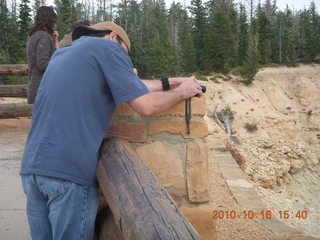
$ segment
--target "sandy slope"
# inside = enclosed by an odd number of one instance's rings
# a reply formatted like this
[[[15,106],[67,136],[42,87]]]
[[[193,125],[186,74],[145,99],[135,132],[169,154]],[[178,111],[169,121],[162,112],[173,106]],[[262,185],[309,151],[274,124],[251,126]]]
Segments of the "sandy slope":
[[[231,81],[222,81],[218,83],[212,81],[204,82],[208,90],[206,94],[208,116],[207,120],[211,136],[218,137],[227,137],[224,132],[210,116],[217,105],[219,110],[229,106],[232,111],[237,111],[232,123],[235,134],[241,143],[237,147],[246,160],[246,173],[257,186],[264,200],[269,208],[280,215],[279,211],[289,210],[290,218],[282,220],[310,236],[320,237],[320,121],[320,65],[303,65],[296,68],[279,67],[262,69],[257,75],[253,84],[248,87],[239,82],[237,77],[233,76]],[[256,124],[258,130],[252,133],[248,132],[244,127],[246,123]],[[304,210],[308,212],[306,219],[298,218],[297,213]]]

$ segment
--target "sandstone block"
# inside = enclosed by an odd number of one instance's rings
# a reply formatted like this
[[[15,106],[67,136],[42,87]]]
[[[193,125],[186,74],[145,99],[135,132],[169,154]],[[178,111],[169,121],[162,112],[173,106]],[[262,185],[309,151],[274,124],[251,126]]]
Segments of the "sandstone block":
[[[194,202],[201,202],[209,200],[209,189],[208,166],[208,160],[207,145],[201,142],[188,142],[187,163],[186,171],[187,179],[187,187],[188,189],[189,201]]]
[[[114,112],[112,117],[114,118],[117,117],[126,117],[131,116],[131,114],[135,112],[134,111],[127,103],[121,103],[116,106],[115,112]]]
[[[199,97],[201,98],[193,97],[191,101],[191,112],[192,116],[204,116],[206,112],[206,106],[205,97]],[[178,116],[182,117],[185,116],[185,101],[181,101],[181,102],[177,104],[171,108],[166,111],[153,115],[154,116]]]
[[[218,239],[216,229],[216,220],[212,218],[212,209],[210,206],[204,205],[200,205],[200,206],[193,208],[184,207],[180,208],[182,212],[197,231],[203,240],[214,240]]]
[[[204,137],[208,136],[208,129],[207,124],[203,121],[195,120],[191,120],[190,123],[190,134],[188,135],[187,133],[186,122],[182,120],[178,121],[179,120],[167,121],[156,120],[150,122],[150,135],[154,135],[163,132],[167,132],[173,134],[180,134],[182,137],[187,138],[191,138]]]
[[[106,135],[106,137],[116,137],[125,139],[132,142],[145,142],[146,140],[146,134],[145,132],[146,128],[146,124],[144,123],[135,122],[131,123],[114,123],[109,126],[109,129]]]
[[[170,188],[185,189],[185,179],[183,171],[183,163],[177,151],[161,142],[158,141],[156,142],[139,147],[136,149],[138,154],[147,166],[153,173],[158,179],[164,187]]]

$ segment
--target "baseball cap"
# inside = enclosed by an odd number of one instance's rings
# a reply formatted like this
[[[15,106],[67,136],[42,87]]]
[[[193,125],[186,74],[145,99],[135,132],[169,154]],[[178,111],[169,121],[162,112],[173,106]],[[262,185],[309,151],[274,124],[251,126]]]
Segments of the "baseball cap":
[[[127,34],[123,29],[123,28],[116,24],[112,22],[102,22],[89,26],[79,26],[74,29],[72,33],[72,41],[74,41],[82,36],[87,36],[91,34],[92,33],[97,33],[101,31],[111,30],[112,31],[116,33],[123,41],[126,45],[129,51],[131,46],[130,41]]]

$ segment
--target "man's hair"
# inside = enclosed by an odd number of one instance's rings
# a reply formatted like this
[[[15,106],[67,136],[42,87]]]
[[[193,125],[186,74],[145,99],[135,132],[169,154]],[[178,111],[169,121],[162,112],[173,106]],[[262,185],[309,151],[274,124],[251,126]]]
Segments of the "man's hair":
[[[110,30],[100,30],[102,31],[93,32],[89,35],[92,37],[103,37],[107,35],[111,34],[112,31]],[[120,45],[123,41],[117,34],[117,40]]]
[[[88,20],[78,20],[71,28],[71,33],[76,27],[81,26],[90,26],[91,24],[92,23]]]
[[[29,31],[29,36],[30,36],[37,31],[41,30],[46,32],[52,35],[54,31],[54,26],[57,21],[57,15],[54,10],[53,7],[49,6],[42,6],[39,8],[38,9],[34,19],[34,23],[32,27],[30,33]]]

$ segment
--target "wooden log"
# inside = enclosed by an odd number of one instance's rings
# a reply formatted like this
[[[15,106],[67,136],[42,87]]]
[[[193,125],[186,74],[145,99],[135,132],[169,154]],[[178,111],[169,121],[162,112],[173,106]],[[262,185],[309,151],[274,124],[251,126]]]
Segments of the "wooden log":
[[[124,239],[136,240],[179,239],[187,240],[196,239],[201,239],[199,235],[181,212],[170,196],[138,156],[135,150],[130,143],[122,139],[111,138],[104,140],[100,150],[100,157],[97,168],[97,176],[100,187],[112,212],[116,222]]]
[[[108,205],[98,212],[96,219],[95,226],[95,240],[124,240],[119,229],[117,225],[110,209]]]
[[[28,65],[26,64],[9,64],[7,65],[0,65],[0,77],[2,74],[2,76],[6,75],[7,76],[23,76],[28,75]]]
[[[22,103],[10,103],[8,104],[0,104],[0,119],[7,118],[26,117],[28,117],[32,115],[32,104]]]
[[[0,97],[27,97],[27,85],[0,85]]]

